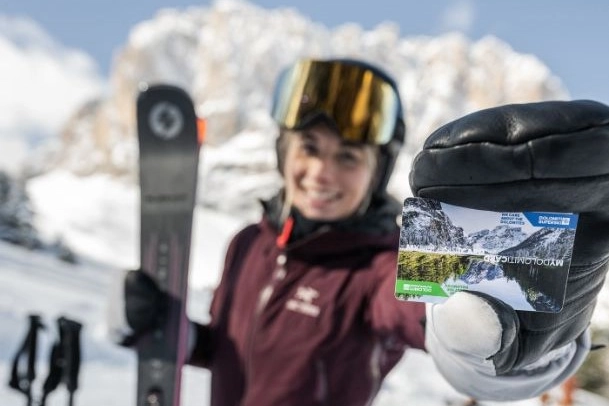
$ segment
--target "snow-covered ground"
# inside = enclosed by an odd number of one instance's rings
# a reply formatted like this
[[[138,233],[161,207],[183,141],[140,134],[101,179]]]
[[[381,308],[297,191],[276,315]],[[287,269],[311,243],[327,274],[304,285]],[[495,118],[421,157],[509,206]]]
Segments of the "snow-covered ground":
[[[38,224],[46,238],[60,236],[79,253],[81,261],[78,265],[69,265],[44,252],[33,252],[0,241],[0,403],[4,406],[16,406],[25,403],[25,397],[7,386],[11,360],[26,332],[28,314],[36,313],[42,316],[47,328],[41,332],[39,346],[38,379],[33,392],[38,393],[47,372],[46,364],[55,333],[56,319],[62,315],[84,323],[82,335],[83,355],[79,389],[76,394],[76,405],[131,406],[135,402],[136,359],[132,351],[115,345],[108,339],[106,324],[109,298],[122,270],[137,266],[137,192],[131,187],[103,177],[79,179],[63,173],[52,173],[31,182],[29,189],[38,217]],[[221,213],[198,208],[195,217],[189,316],[204,321],[211,290],[217,282],[226,242],[244,221]],[[387,379],[374,405],[390,406],[407,404],[437,406],[466,404],[467,399],[457,393],[441,378],[427,355],[414,350],[407,353],[403,360]],[[182,389],[184,406],[206,406],[209,395],[209,374],[204,370],[186,367]],[[602,399],[580,391],[577,395],[578,405],[608,405]],[[67,405],[66,388],[61,387],[48,399],[47,406]],[[534,406],[542,404],[536,399],[509,404],[524,406]],[[485,405],[498,405],[502,403],[485,403]]]

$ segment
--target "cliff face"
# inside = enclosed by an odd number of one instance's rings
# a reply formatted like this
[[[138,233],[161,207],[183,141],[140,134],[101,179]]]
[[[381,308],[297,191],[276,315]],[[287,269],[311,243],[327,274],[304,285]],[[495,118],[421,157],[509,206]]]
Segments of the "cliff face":
[[[404,100],[408,131],[407,144],[403,150],[390,190],[401,198],[408,195],[407,175],[411,158],[428,134],[440,125],[472,111],[500,104],[567,98],[567,93],[545,65],[533,56],[518,54],[502,41],[489,36],[473,43],[457,33],[437,37],[401,37],[397,26],[386,22],[367,32],[353,23],[330,30],[288,9],[266,10],[245,2],[226,0],[204,8],[192,8],[185,11],[163,10],[153,19],[143,22],[134,27],[125,45],[116,56],[111,74],[109,96],[83,107],[63,129],[60,148],[55,149],[51,167],[61,167],[81,175],[103,172],[134,179],[137,150],[135,138],[135,100],[140,82],[176,84],[186,89],[194,99],[198,116],[208,119],[206,145],[203,157],[201,182],[235,184],[233,196],[241,196],[240,190],[256,188],[250,195],[268,195],[277,185],[273,147],[276,130],[268,114],[275,80],[281,69],[299,56],[332,57],[360,57],[382,66],[397,79]],[[226,196],[203,199],[204,203],[220,206],[220,199],[231,198]]]

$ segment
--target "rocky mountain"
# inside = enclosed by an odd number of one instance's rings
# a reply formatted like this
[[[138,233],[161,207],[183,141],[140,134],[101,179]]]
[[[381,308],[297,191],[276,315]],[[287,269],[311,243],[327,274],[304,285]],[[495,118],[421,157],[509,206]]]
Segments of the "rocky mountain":
[[[94,172],[103,172],[133,180],[136,175],[135,100],[140,82],[166,82],[184,87],[193,97],[198,115],[207,119],[208,128],[200,179],[208,187],[200,197],[201,204],[236,213],[251,210],[257,197],[270,195],[280,183],[275,170],[274,141],[276,130],[268,114],[274,80],[282,68],[300,56],[325,57],[358,57],[380,64],[397,79],[404,102],[408,136],[389,190],[401,199],[409,195],[407,176],[411,159],[429,133],[442,124],[472,111],[500,104],[567,98],[568,94],[557,77],[535,56],[519,54],[504,42],[494,37],[487,37],[475,42],[459,34],[448,34],[438,37],[401,37],[398,26],[388,21],[368,31],[353,23],[329,29],[288,8],[269,10],[238,0],[219,0],[210,5],[180,11],[169,9],[161,10],[154,19],[140,23],[133,28],[124,46],[116,55],[110,77],[110,89],[106,97],[83,106],[66,125],[61,136],[61,146],[56,148],[47,168],[63,168],[84,176]],[[230,184],[232,188],[212,188],[208,186]]]
[[[567,229],[543,228],[528,236],[521,228],[504,225],[498,225],[492,230],[485,229],[465,235],[462,227],[455,226],[451,220],[442,209],[441,203],[430,199],[407,199],[402,215],[402,229],[400,237],[400,246],[427,246],[436,250],[466,253],[489,254],[496,254],[515,257],[533,257],[555,259],[570,259],[571,252],[575,236],[575,230]],[[480,272],[486,273],[488,269],[480,269]]]
[[[426,199],[418,199],[414,200],[408,200],[403,210],[401,234],[400,235],[400,247],[404,247],[408,245],[419,246],[427,246],[435,250],[448,251],[454,251],[467,250],[471,249],[467,242],[462,228],[454,226],[449,218],[444,212],[439,202]]]
[[[468,284],[477,284],[483,281],[489,281],[506,277],[505,276],[504,271],[501,265],[495,264],[481,260],[473,260],[465,273],[459,276],[459,279]]]
[[[519,244],[511,248],[505,250],[500,253],[502,255],[518,257],[532,257],[554,259],[571,259],[571,253],[575,237],[575,230],[571,229],[563,229],[543,228],[536,232]]]
[[[499,225],[492,230],[484,229],[467,235],[467,240],[474,250],[486,253],[495,254],[507,247],[516,246],[527,238],[527,234],[523,232],[520,227],[512,227],[505,225]]]

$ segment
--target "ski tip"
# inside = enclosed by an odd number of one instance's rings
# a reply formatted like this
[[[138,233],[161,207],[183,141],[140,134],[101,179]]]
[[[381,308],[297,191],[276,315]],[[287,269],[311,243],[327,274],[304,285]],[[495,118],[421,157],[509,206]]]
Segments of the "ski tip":
[[[206,130],[207,123],[205,119],[199,118],[197,118],[197,131],[198,145],[201,146],[205,140]]]

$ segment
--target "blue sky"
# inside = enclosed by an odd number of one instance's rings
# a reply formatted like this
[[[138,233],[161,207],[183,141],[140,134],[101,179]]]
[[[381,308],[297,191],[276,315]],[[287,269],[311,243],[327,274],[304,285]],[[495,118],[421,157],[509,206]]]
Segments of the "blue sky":
[[[368,29],[384,21],[393,21],[399,24],[402,36],[415,35],[435,35],[458,29],[474,40],[489,34],[494,35],[508,43],[518,52],[535,54],[562,80],[574,98],[589,98],[609,103],[609,4],[604,0],[589,0],[582,2],[567,0],[515,0],[511,1],[493,0],[376,0],[352,1],[310,0],[290,3],[283,0],[256,0],[251,2],[266,8],[293,7],[312,20],[332,28],[346,22],[355,22]],[[210,1],[194,1],[180,0],[169,2],[158,0],[125,1],[116,4],[105,0],[0,0],[0,13],[12,16],[28,16],[35,20],[60,42],[67,46],[81,49],[88,53],[98,62],[102,74],[106,74],[111,64],[113,52],[125,42],[131,27],[136,23],[153,17],[159,8],[210,5]]]

